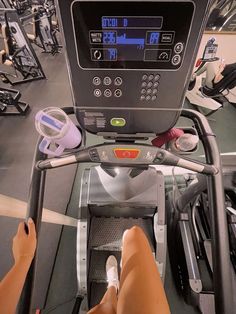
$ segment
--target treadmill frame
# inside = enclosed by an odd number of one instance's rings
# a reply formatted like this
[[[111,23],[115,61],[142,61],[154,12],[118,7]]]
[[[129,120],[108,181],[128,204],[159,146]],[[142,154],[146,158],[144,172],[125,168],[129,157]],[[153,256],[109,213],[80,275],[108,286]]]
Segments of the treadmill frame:
[[[201,114],[192,110],[183,110],[181,115],[186,118],[191,119],[194,123],[204,147],[206,158],[206,163],[219,169],[218,173],[213,175],[208,175],[209,197],[211,212],[212,236],[213,272],[214,276],[213,280],[214,284],[215,304],[216,314],[232,314],[232,304],[233,297],[231,271],[231,267],[227,221],[225,210],[222,175],[222,171],[220,155],[215,135],[212,131],[206,118]],[[34,158],[32,174],[27,213],[27,218],[31,217],[35,222],[37,234],[39,235],[42,213],[45,186],[46,170],[40,171],[36,166],[38,161],[46,159],[46,155],[42,153],[38,150],[38,142]],[[27,276],[19,307],[18,314],[30,314],[31,312],[33,291],[36,268],[37,251],[36,256],[33,261]],[[73,108],[63,108],[67,114],[74,114]]]

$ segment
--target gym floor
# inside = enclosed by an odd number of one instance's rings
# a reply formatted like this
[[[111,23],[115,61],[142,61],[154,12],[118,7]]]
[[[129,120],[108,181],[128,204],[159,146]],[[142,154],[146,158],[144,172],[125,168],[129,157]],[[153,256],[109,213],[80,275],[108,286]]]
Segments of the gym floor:
[[[31,110],[27,117],[0,117],[0,203],[1,201],[1,194],[16,199],[27,201],[32,161],[37,138],[37,134],[34,127],[34,117],[37,111],[43,108],[51,106],[63,107],[72,105],[72,100],[64,55],[61,53],[54,56],[41,53],[37,48],[37,53],[46,75],[47,79],[19,85],[14,88],[22,91],[22,100],[30,104]],[[40,308],[47,307],[42,313],[64,314],[71,311],[77,291],[75,254],[76,236],[76,228],[42,223],[39,243],[39,256],[37,282],[37,287],[35,295],[35,307]],[[77,166],[70,166],[65,168],[50,171],[47,178],[47,182],[44,207],[61,213],[65,213],[76,218],[77,214],[80,179],[84,166],[80,166],[76,172]],[[235,119],[236,115],[236,110],[232,105],[227,105],[210,117],[209,121],[216,135],[221,153],[236,152],[236,143],[235,139],[236,129]],[[12,239],[16,231],[19,219],[0,217],[0,250],[1,254],[0,265],[0,279],[7,272],[13,263],[13,259],[11,251]],[[176,296],[171,278],[171,273],[168,269],[167,274],[166,290],[173,313],[196,313],[196,311],[188,307]],[[94,136],[88,136],[89,143],[94,143],[98,141]],[[178,124],[183,127],[187,123],[181,119]],[[51,281],[50,290],[46,289],[50,280]],[[196,155],[202,155],[201,147]],[[70,191],[74,182],[73,194]],[[56,262],[54,263],[55,256],[57,256]],[[1,87],[7,87],[3,83]],[[60,245],[57,244],[60,238]]]

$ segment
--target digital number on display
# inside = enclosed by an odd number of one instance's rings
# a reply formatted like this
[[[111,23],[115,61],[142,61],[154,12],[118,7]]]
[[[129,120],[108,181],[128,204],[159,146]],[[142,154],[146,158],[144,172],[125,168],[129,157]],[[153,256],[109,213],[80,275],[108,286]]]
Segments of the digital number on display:
[[[162,26],[163,18],[161,17],[108,17],[104,16],[103,18],[102,16],[102,28],[153,28],[161,28]]]

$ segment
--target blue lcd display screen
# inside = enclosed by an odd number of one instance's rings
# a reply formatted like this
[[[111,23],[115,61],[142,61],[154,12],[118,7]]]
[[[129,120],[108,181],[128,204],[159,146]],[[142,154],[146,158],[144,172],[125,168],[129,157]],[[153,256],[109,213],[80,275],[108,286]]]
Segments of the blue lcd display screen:
[[[149,27],[139,27],[145,24],[151,25],[159,25],[159,18],[146,18],[144,23],[143,18],[135,17],[131,17],[127,18],[123,17],[116,18],[101,17],[101,29],[90,31],[89,37],[92,45],[96,45],[98,47],[91,49],[91,59],[94,61],[106,61],[129,60],[139,60],[150,61],[146,59],[145,48],[157,50],[162,37],[162,31],[157,28]],[[136,25],[135,29],[127,25]],[[170,32],[164,36],[170,35]],[[172,34],[170,39],[172,40]]]
[[[162,17],[112,17],[104,16],[100,18],[101,24],[100,29],[90,31],[89,36],[90,42],[92,45],[96,45],[96,48],[92,47],[91,52],[91,59],[94,61],[105,61],[136,60],[151,61],[146,58],[150,55],[145,53],[147,49],[160,50],[158,46],[164,43],[163,41],[167,36],[170,44],[173,38],[173,32],[165,32],[163,37],[163,31],[158,28],[162,23]]]
[[[102,43],[106,45],[139,45],[144,46],[145,44],[150,45],[157,45],[159,44],[160,36],[160,32],[155,32],[157,31],[151,32],[146,32],[146,37],[144,32],[144,36],[134,37],[129,37],[130,32],[124,31],[118,31],[120,32],[114,31],[103,31],[101,36],[98,36],[102,39],[100,39],[100,43]]]
[[[83,68],[107,68],[122,69],[126,68],[135,69],[151,69],[155,68],[166,69],[175,69],[180,67],[182,63],[189,31],[194,11],[194,4],[190,1],[135,1],[92,1],[73,1],[72,10],[73,18],[74,34],[76,38],[78,63]],[[181,61],[177,64],[172,63],[172,59],[175,55],[175,46],[180,43],[183,45],[182,52],[179,53]]]
[[[160,29],[162,26],[163,18],[158,16],[156,17],[129,17],[123,16],[125,17],[119,16],[120,17],[110,16],[103,16],[102,19],[102,28],[130,28],[153,28]]]

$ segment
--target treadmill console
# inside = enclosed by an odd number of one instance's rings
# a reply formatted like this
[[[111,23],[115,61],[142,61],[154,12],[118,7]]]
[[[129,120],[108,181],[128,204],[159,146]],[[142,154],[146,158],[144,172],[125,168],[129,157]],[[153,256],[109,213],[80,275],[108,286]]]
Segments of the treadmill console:
[[[91,133],[107,135],[113,134],[128,135],[153,133],[159,134],[174,126],[180,114],[186,89],[202,34],[209,5],[209,0],[179,1],[104,1],[58,0],[68,60],[70,77],[73,92],[76,115],[81,126]]]
[[[135,4],[135,15],[133,3],[129,2],[109,2],[101,4],[100,2],[81,2],[75,1],[72,6],[72,10],[74,29],[77,51],[77,61],[79,66],[85,69],[92,69],[97,68],[108,69],[112,68],[119,69],[162,69],[175,70],[181,67],[185,50],[194,10],[194,6],[193,2],[171,3],[162,2],[158,4],[158,8],[154,11],[152,3],[140,2]],[[185,19],[180,17],[185,15]],[[153,15],[155,11],[157,15]]]

